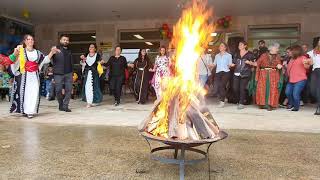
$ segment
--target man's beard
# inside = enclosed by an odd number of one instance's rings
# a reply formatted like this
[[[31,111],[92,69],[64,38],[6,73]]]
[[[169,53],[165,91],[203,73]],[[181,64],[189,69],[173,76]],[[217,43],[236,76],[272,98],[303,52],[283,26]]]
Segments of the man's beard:
[[[61,43],[60,42],[61,46],[62,46],[66,48],[67,48],[69,44]]]

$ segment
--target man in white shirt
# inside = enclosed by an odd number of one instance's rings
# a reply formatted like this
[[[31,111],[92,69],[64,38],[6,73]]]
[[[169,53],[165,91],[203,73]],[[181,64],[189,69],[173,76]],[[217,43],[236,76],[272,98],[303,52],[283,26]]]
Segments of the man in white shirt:
[[[316,112],[313,114],[318,115],[320,115],[320,40],[319,40],[317,45],[314,49],[309,52],[308,53],[312,62],[313,68],[312,67],[311,82],[311,93],[316,99],[318,104]]]

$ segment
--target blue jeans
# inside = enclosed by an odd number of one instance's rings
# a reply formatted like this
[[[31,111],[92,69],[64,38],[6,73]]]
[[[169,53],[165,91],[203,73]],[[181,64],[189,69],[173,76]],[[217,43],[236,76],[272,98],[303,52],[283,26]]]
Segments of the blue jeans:
[[[51,90],[51,86],[52,82],[51,80],[45,80],[46,88],[46,96],[50,95],[48,96],[52,95],[50,94]]]
[[[199,79],[200,83],[201,86],[204,87],[208,79],[208,75],[199,75]]]
[[[307,80],[303,80],[295,83],[292,83],[288,82],[286,88],[286,93],[285,91],[287,98],[288,96],[289,105],[294,107],[294,109],[299,110],[300,104],[301,93],[304,88],[306,84]]]

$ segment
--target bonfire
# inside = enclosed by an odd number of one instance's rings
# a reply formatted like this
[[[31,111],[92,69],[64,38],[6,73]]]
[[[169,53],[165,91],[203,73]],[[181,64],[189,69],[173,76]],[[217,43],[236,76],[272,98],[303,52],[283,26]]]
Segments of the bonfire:
[[[149,133],[154,136],[170,139],[187,140],[197,140],[217,138],[219,132],[219,128],[204,102],[204,96],[206,92],[200,85],[198,79],[197,65],[199,58],[211,40],[210,35],[214,30],[214,24],[210,22],[212,15],[212,10],[207,8],[205,2],[197,0],[193,0],[191,4],[184,9],[180,18],[173,28],[173,36],[169,48],[175,48],[175,53],[171,58],[171,76],[162,80],[163,91],[160,99],[157,100],[153,109],[149,116],[143,121],[139,127],[140,131]]]

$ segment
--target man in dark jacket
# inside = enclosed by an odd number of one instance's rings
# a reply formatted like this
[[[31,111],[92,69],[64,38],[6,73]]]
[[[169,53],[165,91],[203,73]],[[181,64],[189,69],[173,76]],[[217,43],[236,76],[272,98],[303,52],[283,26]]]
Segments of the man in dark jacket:
[[[71,112],[69,108],[69,103],[71,96],[72,90],[72,86],[73,80],[72,82],[73,72],[73,63],[72,54],[68,47],[69,43],[69,36],[67,35],[61,35],[60,38],[60,45],[57,46],[58,52],[52,57],[52,61],[54,73],[54,78],[56,91],[56,95],[58,100],[59,105],[59,109],[60,111]],[[65,92],[63,97],[62,90],[63,88]]]
[[[258,46],[259,50],[258,48],[259,51],[258,58],[263,54],[267,52],[268,52],[268,47],[267,49],[266,44],[264,40],[260,40],[258,43],[259,48]]]

